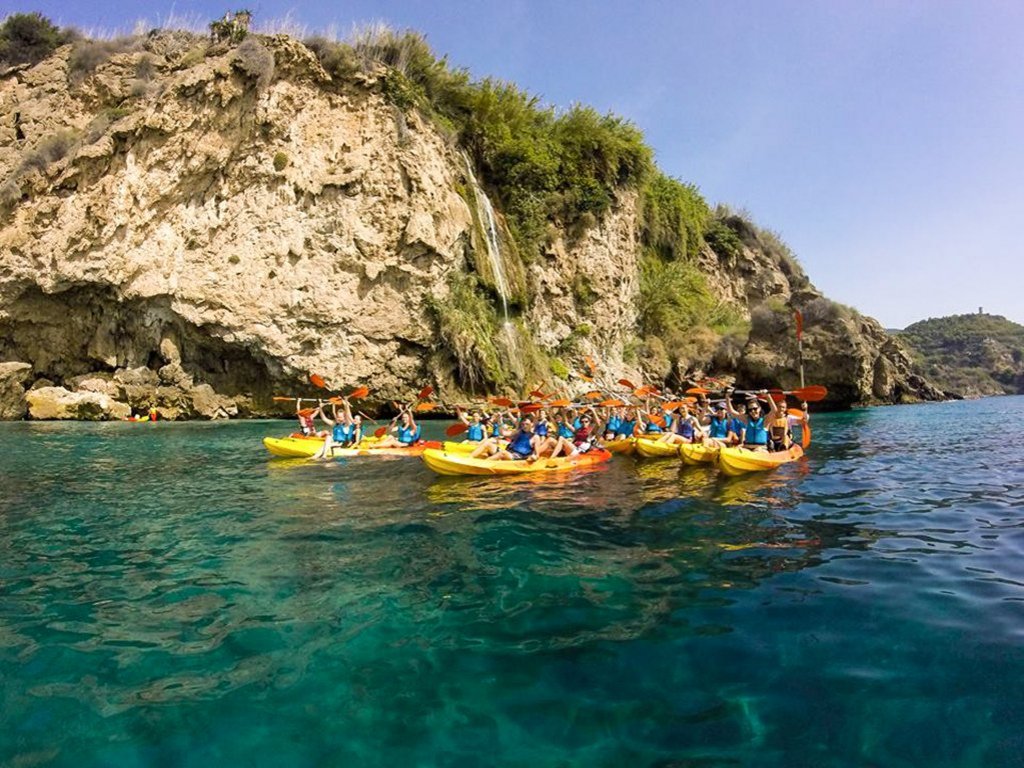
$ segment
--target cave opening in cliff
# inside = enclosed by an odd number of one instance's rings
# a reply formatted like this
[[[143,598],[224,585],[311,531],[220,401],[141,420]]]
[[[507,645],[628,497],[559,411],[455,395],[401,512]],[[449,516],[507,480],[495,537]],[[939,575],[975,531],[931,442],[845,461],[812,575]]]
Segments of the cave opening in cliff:
[[[245,347],[223,340],[226,330],[215,326],[200,326],[188,321],[173,310],[170,296],[124,299],[112,289],[92,286],[75,286],[57,293],[47,293],[34,285],[9,302],[0,318],[0,362],[17,361],[31,363],[35,378],[66,386],[73,377],[89,374],[111,374],[121,369],[146,368],[168,374],[167,366],[175,364],[197,384],[209,384],[218,393],[230,396],[246,395],[257,401],[270,400],[272,384],[271,367]]]

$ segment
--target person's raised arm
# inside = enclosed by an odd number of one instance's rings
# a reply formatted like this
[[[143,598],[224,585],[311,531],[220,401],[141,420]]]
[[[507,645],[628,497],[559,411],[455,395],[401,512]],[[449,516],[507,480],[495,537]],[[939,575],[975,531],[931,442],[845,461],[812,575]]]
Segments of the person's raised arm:
[[[728,386],[725,393],[725,403],[727,412],[730,417],[734,419],[739,419],[740,415],[734,408],[732,400],[733,388]]]

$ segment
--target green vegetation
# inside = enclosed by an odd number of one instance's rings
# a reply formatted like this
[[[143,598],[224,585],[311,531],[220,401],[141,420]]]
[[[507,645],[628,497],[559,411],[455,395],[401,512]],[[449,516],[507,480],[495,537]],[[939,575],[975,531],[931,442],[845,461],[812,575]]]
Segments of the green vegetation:
[[[23,64],[33,65],[48,56],[60,46],[72,41],[77,35],[73,30],[61,29],[39,13],[15,13],[7,16],[0,28],[0,69]]]
[[[503,387],[508,381],[507,367],[504,363],[504,356],[496,344],[500,331],[500,325],[495,306],[480,292],[476,276],[454,273],[449,283],[450,293],[446,300],[434,300],[429,306],[436,320],[441,345],[450,355],[455,367],[455,379],[465,391],[476,392]]]
[[[926,320],[913,324],[897,334],[899,338],[912,349],[926,376],[948,391],[969,394],[980,394],[1024,392],[1024,327],[1001,316],[984,314],[968,314]]]
[[[694,185],[657,173],[650,176],[643,188],[641,201],[642,205],[641,239],[646,249],[664,260],[678,260],[696,257],[703,243],[710,213],[708,205]]]
[[[276,172],[281,172],[287,167],[289,160],[287,154],[281,151],[275,153],[273,160],[273,166]]]

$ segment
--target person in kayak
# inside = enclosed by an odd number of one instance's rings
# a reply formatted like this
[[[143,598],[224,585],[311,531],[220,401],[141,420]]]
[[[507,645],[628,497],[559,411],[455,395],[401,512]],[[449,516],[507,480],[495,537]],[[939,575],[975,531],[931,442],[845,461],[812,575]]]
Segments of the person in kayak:
[[[597,419],[596,413],[592,407],[581,414],[579,420],[580,426],[574,431],[571,439],[561,438],[550,454],[551,459],[557,458],[563,451],[567,457],[573,457],[581,453],[585,453],[593,447],[595,436],[600,433],[600,425]]]
[[[307,437],[320,436],[326,436],[326,430],[322,432],[318,431],[316,426],[315,419],[318,414],[322,417],[323,415],[322,409],[323,405],[322,401],[317,400],[318,405],[314,408],[302,408],[303,398],[296,398],[296,414],[299,424],[299,429],[302,434]]]
[[[389,432],[395,433],[382,438],[376,445],[380,448],[399,448],[412,446],[420,439],[421,428],[416,424],[411,407],[404,407],[392,421]]]
[[[343,410],[339,412],[337,404],[332,402],[332,417],[328,417],[324,411],[323,403],[319,410],[320,417],[331,429],[326,433],[323,446],[312,458],[317,460],[324,459],[332,456],[335,447],[349,447],[357,444],[361,437],[361,418],[357,415],[354,420],[348,400],[342,399]]]
[[[699,421],[689,413],[688,404],[682,403],[678,408],[678,417],[675,423],[675,427],[670,431],[666,431],[658,440],[658,442],[674,445],[697,443],[703,441],[703,433]]]
[[[638,426],[641,422],[640,411],[638,407],[630,409],[623,409],[623,418],[615,434],[615,439],[620,439],[632,437],[638,432]]]
[[[510,436],[508,446],[504,449],[495,451],[488,459],[497,461],[504,460],[525,460],[530,462],[535,461],[539,458],[538,443],[541,439],[534,432],[534,418],[529,415],[524,415],[520,420],[518,430]]]
[[[744,427],[738,418],[730,417],[724,401],[715,404],[713,412],[706,421],[707,433],[706,443],[714,447],[736,446],[742,443]]]
[[[468,416],[460,407],[456,406],[456,412],[460,421],[467,425],[466,437],[466,441],[475,442],[482,442],[485,438],[487,425],[484,414],[479,409],[473,409]]]
[[[624,420],[625,408],[612,408],[605,423],[604,432],[604,439],[607,441],[614,440]]]
[[[746,406],[746,413],[742,416],[731,407],[730,400],[732,389],[730,388],[727,392],[726,402],[732,416],[741,420],[744,428],[743,447],[753,450],[762,451],[768,451],[768,442],[769,438],[768,423],[778,417],[778,409],[774,399],[768,397],[769,409],[767,415],[762,412],[761,402],[756,397],[749,400]],[[758,394],[767,394],[767,390],[760,390]]]
[[[660,435],[672,428],[673,420],[671,414],[664,412],[661,404],[657,403],[647,409],[644,427],[645,434],[656,435]]]

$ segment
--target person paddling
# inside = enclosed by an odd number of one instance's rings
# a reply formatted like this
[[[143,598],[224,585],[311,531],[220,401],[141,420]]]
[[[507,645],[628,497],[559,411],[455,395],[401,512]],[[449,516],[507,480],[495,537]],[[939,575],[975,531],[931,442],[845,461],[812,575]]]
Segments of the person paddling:
[[[403,407],[397,416],[393,419],[389,429],[393,434],[382,438],[375,446],[379,448],[399,448],[412,446],[420,439],[421,429],[416,423],[411,407]]]
[[[769,409],[767,416],[762,412],[761,403],[757,398],[753,398],[747,403],[745,415],[741,416],[732,407],[730,402],[732,391],[731,387],[727,392],[726,402],[730,415],[741,419],[744,425],[743,446],[751,450],[768,451],[769,434],[768,429],[768,422],[778,417],[778,407],[772,398],[768,397]],[[767,390],[760,390],[758,394],[767,394]]]
[[[508,445],[505,449],[497,451],[488,458],[495,461],[506,460],[518,460],[535,461],[539,458],[538,447],[538,441],[542,439],[534,434],[534,419],[529,415],[524,415],[520,421],[518,430],[510,436]]]
[[[708,445],[715,447],[734,446],[742,443],[744,427],[742,423],[738,418],[730,417],[724,401],[715,404],[713,412],[707,422],[708,433],[706,441]]]

